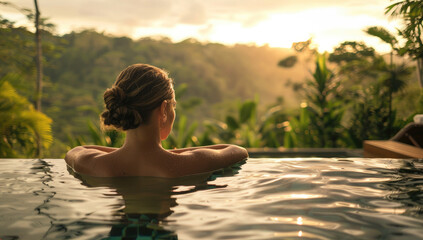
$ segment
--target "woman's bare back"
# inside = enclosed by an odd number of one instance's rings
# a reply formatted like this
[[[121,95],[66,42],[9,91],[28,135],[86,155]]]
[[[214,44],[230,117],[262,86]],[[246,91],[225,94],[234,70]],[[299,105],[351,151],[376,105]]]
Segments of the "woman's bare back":
[[[122,148],[111,151],[107,152],[104,147],[88,146],[80,146],[69,151],[65,158],[66,161],[76,172],[93,176],[105,177],[126,176],[145,176],[168,177],[177,177],[212,171],[229,166],[249,157],[245,149],[232,145],[214,145],[204,147],[173,150],[168,151],[162,148],[156,150],[152,149],[144,152]]]

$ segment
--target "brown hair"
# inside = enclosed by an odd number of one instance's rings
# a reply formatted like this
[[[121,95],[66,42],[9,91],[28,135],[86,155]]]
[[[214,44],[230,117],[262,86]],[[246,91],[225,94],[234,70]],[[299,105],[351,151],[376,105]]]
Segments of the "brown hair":
[[[126,130],[137,128],[140,124],[147,123],[153,110],[160,106],[164,100],[173,99],[174,92],[173,89],[173,81],[166,72],[156,67],[146,64],[134,64],[123,70],[118,76],[112,87],[107,89],[104,94],[104,99],[106,110],[100,115],[104,125],[113,126],[118,129]]]

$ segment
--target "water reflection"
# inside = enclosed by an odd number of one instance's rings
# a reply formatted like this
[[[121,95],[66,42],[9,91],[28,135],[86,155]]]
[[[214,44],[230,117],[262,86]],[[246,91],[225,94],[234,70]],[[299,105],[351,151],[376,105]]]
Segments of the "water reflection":
[[[104,178],[88,176],[75,173],[68,167],[68,172],[81,181],[84,186],[91,188],[106,188],[114,192],[116,197],[122,196],[121,206],[117,212],[112,213],[121,217],[118,223],[113,225],[110,230],[109,235],[106,239],[115,239],[128,238],[133,239],[147,237],[150,239],[178,239],[177,233],[167,227],[169,223],[167,219],[173,212],[173,208],[178,205],[177,200],[178,195],[191,193],[203,190],[219,188],[223,188],[227,185],[218,185],[208,183],[218,177],[232,176],[238,173],[241,165],[236,165],[231,168],[229,168],[212,173],[199,174],[180,178],[172,179],[153,177],[132,177]]]
[[[4,217],[0,219],[0,239],[7,239],[137,239],[174,239],[178,238],[187,239],[279,239],[283,238],[332,239],[370,239],[383,238],[422,239],[423,177],[423,160],[373,159],[358,159],[353,161],[335,161],[331,159],[291,160],[250,160],[237,177],[233,177],[240,168],[227,169],[210,175],[194,176],[190,179],[130,178],[96,178],[69,174],[63,160],[28,160],[0,160],[0,211]]]
[[[29,177],[25,180],[29,183],[32,181],[40,183],[44,186],[33,189],[36,189],[32,191],[33,195],[35,196],[44,198],[43,203],[37,206],[32,210],[37,211],[37,215],[46,217],[49,221],[50,225],[41,238],[46,238],[51,231],[54,227],[53,223],[55,219],[49,214],[45,210],[49,208],[48,205],[53,198],[55,197],[56,193],[49,184],[53,181],[53,174],[51,169],[53,166],[42,159],[38,159],[32,162],[32,166],[29,170],[29,175],[33,175],[33,178]],[[47,220],[43,219],[44,223]],[[48,226],[46,223],[46,227]]]
[[[405,215],[417,216],[421,216],[423,212],[423,168],[421,168],[423,161],[422,159],[416,159],[412,160],[404,160],[401,165],[396,171],[395,176],[391,180],[386,182],[384,186],[392,192],[386,196],[387,199],[402,203],[407,209],[401,213]]]

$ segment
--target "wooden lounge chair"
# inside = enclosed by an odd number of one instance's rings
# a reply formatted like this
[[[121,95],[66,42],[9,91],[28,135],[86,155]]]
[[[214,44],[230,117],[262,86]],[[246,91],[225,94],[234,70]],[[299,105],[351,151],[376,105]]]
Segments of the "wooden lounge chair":
[[[366,140],[363,147],[364,153],[364,157],[371,157],[394,158],[423,158],[423,124],[414,123],[410,123],[398,132],[394,137],[389,140],[382,141],[378,140]]]

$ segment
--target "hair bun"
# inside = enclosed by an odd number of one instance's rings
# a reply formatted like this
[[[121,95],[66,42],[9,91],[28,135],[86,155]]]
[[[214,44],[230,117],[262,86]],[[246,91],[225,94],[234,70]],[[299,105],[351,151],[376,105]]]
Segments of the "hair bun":
[[[174,97],[173,82],[166,72],[156,67],[146,64],[133,64],[120,72],[112,88],[107,89],[104,93],[104,101],[106,109],[101,115],[104,125],[111,125],[119,129],[127,130],[136,128],[141,124],[149,123],[153,110],[159,107],[164,100],[173,99]]]
[[[118,106],[120,106],[126,104],[127,100],[127,97],[125,93],[120,87],[116,86],[113,87],[108,89],[107,89],[104,94],[104,98],[106,106],[106,108],[110,110]]]
[[[141,124],[142,120],[140,113],[136,110],[127,105],[127,97],[124,91],[118,86],[114,86],[114,87],[107,89],[104,94],[104,99],[106,106],[107,110],[102,113],[101,116],[103,119],[105,125],[111,125],[124,130],[136,128]]]
[[[121,106],[114,109],[109,110],[105,110],[101,115],[102,118],[105,125],[111,125],[119,129],[125,130],[137,128],[142,122],[142,117],[137,110],[129,108],[125,106]]]

